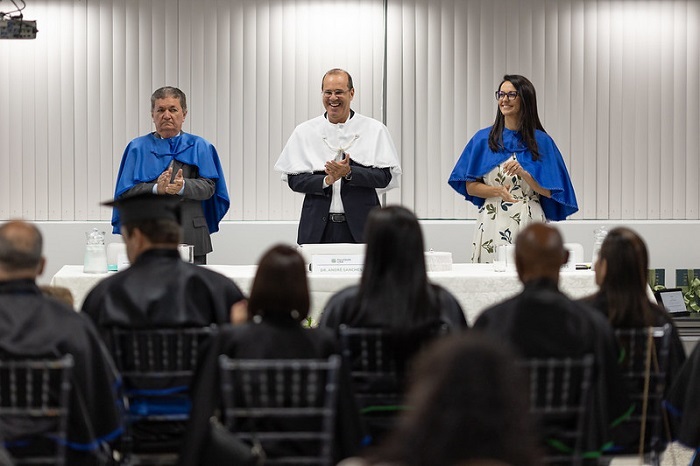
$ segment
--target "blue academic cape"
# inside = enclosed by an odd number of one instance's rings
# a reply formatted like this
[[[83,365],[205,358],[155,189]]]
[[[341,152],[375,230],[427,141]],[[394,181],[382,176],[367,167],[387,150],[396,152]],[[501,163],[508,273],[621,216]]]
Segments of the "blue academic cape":
[[[115,190],[115,199],[120,197],[130,189],[140,183],[147,182],[154,182],[162,172],[166,170],[173,159],[185,164],[196,166],[201,177],[210,179],[215,182],[215,191],[212,197],[202,202],[202,207],[208,226],[209,232],[213,233],[219,231],[219,223],[230,207],[230,202],[221,164],[215,147],[203,138],[183,132],[176,137],[165,139],[157,138],[154,133],[139,137],[131,141],[126,148],[122,157]],[[120,230],[120,221],[118,209],[114,208],[112,217],[113,233],[118,234]]]
[[[540,195],[540,203],[546,218],[555,221],[564,220],[568,216],[578,211],[575,193],[562,157],[552,138],[545,132],[536,129],[535,136],[540,157],[534,162],[531,153],[522,142],[521,133],[503,128],[503,149],[495,153],[488,147],[488,139],[491,128],[487,127],[478,131],[466,146],[449,177],[448,184],[476,206],[481,208],[485,199],[467,194],[465,182],[480,180],[491,170],[515,154],[519,163],[542,187],[551,191],[551,199]]]

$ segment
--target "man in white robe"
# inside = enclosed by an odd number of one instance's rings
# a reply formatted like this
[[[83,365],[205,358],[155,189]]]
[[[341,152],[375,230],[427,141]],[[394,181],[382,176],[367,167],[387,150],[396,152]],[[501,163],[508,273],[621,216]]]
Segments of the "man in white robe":
[[[325,74],[322,81],[322,99],[326,111],[324,115],[309,120],[297,126],[290,137],[275,166],[275,170],[281,172],[293,191],[305,194],[299,226],[297,243],[301,244],[316,243],[364,243],[363,233],[368,213],[371,209],[380,205],[378,194],[399,186],[401,170],[397,151],[385,125],[378,121],[354,112],[349,106],[355,94],[351,76],[345,70],[333,69]]]

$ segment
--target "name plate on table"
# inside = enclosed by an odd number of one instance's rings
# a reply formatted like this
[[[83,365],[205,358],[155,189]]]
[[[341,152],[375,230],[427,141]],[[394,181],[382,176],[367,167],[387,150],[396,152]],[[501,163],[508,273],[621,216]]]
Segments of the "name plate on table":
[[[310,271],[313,273],[338,273],[361,274],[363,270],[364,255],[360,254],[315,254],[311,256]]]

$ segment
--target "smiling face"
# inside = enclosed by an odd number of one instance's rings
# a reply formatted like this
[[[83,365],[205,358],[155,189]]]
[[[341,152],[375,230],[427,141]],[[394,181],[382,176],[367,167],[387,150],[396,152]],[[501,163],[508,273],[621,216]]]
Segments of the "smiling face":
[[[187,111],[182,109],[180,101],[177,97],[169,96],[156,100],[152,112],[152,118],[156,128],[156,132],[163,138],[169,138],[179,135],[186,116]]]
[[[346,122],[350,114],[350,104],[354,96],[354,89],[348,89],[348,76],[343,72],[327,74],[323,80],[322,87],[322,94],[323,104],[327,113],[327,117],[328,121],[334,124]]]
[[[514,98],[509,98],[505,97],[500,99],[498,102],[499,109],[505,118],[506,120],[506,126],[510,128],[510,124],[517,123],[517,127],[519,125],[521,114],[521,101],[522,97],[519,95]],[[499,90],[504,93],[517,92],[517,90],[513,84],[509,81],[504,81]]]

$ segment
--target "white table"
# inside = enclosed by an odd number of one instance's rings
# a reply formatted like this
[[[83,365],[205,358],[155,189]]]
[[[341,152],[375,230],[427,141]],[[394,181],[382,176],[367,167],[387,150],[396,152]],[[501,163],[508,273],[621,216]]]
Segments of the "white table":
[[[471,325],[484,309],[516,294],[521,291],[522,286],[514,270],[503,272],[494,272],[491,264],[454,264],[451,271],[428,273],[431,280],[452,292],[464,310],[467,320]],[[345,287],[359,283],[359,275],[309,273],[308,277],[311,297],[311,317],[318,319],[328,299],[336,292]],[[80,308],[87,293],[101,280],[115,273],[111,272],[104,274],[84,274],[82,266],[66,265],[59,270],[51,281],[51,285],[66,287],[72,291],[76,307]],[[589,270],[562,271],[560,277],[560,289],[570,297],[576,299],[592,294],[597,290],[593,272]],[[249,293],[257,266],[251,265],[206,265],[205,267],[218,272],[233,280],[245,294]]]

